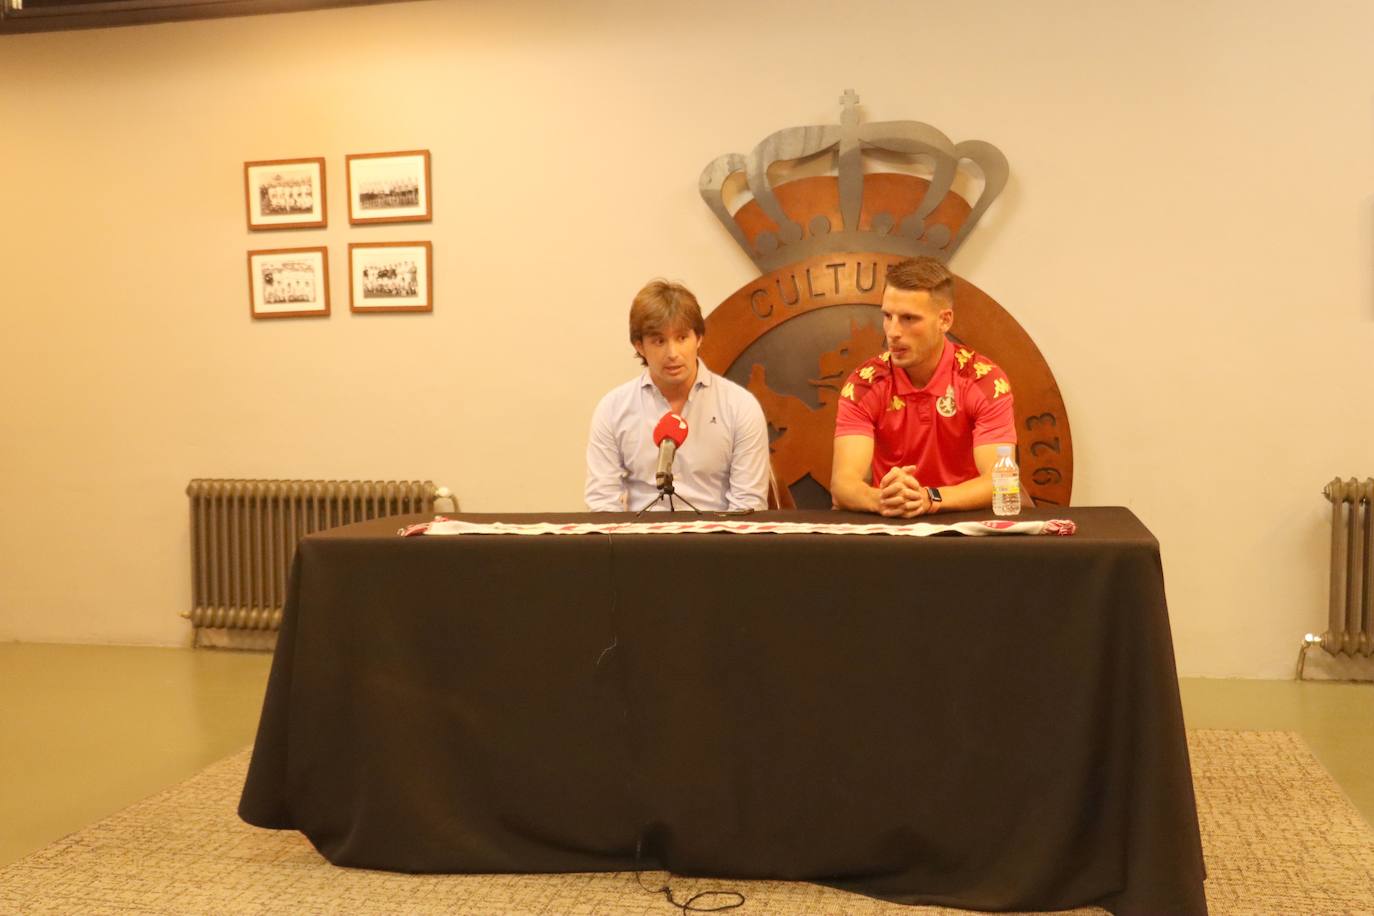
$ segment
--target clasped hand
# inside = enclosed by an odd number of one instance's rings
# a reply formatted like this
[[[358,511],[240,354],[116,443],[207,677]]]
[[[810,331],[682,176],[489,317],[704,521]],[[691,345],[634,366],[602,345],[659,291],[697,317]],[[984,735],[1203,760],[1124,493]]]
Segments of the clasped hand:
[[[926,514],[932,510],[932,504],[927,490],[922,486],[914,475],[915,466],[903,466],[890,469],[879,484],[879,513],[887,517],[910,518]]]

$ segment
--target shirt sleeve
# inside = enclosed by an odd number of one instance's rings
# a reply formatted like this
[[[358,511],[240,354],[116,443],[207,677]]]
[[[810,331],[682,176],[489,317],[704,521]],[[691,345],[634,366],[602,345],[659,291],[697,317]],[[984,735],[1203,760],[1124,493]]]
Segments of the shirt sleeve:
[[[973,446],[977,446],[996,443],[1005,443],[1016,444],[1017,438],[1013,401],[1013,394],[1008,390],[994,398],[988,398],[984,392],[981,406],[975,411],[973,434]]]
[[[625,481],[628,476],[615,434],[609,395],[599,403],[592,418],[586,455],[587,467],[584,496],[589,511],[626,511],[627,495]]]
[[[753,395],[741,388],[738,403],[726,498],[728,509],[766,509],[770,462],[767,423],[762,409]]]
[[[841,396],[838,401],[836,418],[835,437],[851,435],[859,435],[874,438],[877,423],[868,406],[869,398],[865,397],[858,402],[853,401],[849,397]]]

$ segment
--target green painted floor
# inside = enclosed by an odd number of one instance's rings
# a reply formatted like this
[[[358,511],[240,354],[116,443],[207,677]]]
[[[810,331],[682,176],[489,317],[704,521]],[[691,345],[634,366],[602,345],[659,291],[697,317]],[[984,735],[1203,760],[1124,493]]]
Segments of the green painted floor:
[[[1374,826],[1374,683],[1185,678],[1180,680],[1186,726],[1193,728],[1248,730],[1284,730],[1298,733],[1368,822]]]
[[[222,651],[2,643],[0,647],[0,866],[183,779],[252,741],[271,659],[267,655]],[[1374,824],[1374,685],[1313,682],[1184,679],[1182,689],[1187,725],[1202,728],[1287,730],[1299,733],[1369,821]]]
[[[201,650],[0,643],[0,865],[6,864],[185,778],[253,741],[271,659],[265,654]]]

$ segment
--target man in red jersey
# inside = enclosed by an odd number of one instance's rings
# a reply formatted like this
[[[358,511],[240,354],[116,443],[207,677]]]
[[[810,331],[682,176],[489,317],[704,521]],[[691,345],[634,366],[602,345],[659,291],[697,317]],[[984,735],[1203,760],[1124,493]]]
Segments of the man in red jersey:
[[[948,270],[936,259],[917,256],[889,267],[881,308],[888,350],[858,367],[841,390],[836,423],[831,491],[834,507],[908,518],[943,510],[987,508],[992,502],[991,473],[998,445],[1016,443],[1012,393],[1006,374],[987,358],[945,337],[953,322],[953,279]]]

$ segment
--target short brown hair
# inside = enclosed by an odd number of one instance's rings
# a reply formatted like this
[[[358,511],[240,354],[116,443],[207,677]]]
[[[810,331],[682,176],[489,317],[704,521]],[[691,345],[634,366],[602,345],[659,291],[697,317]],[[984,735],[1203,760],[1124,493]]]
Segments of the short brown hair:
[[[701,338],[705,333],[704,320],[696,297],[682,284],[661,279],[655,279],[646,284],[634,297],[630,311],[630,339],[633,345],[640,343],[646,335],[665,333],[679,326],[687,326]],[[648,364],[636,350],[636,355],[642,364]]]
[[[886,277],[888,285],[907,291],[926,291],[952,305],[953,301],[953,276],[941,261],[929,256],[917,256],[891,265],[887,268]]]

